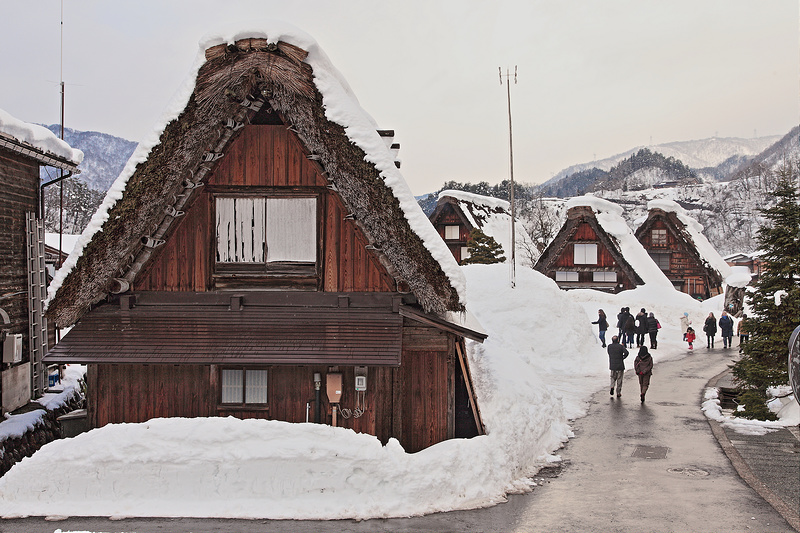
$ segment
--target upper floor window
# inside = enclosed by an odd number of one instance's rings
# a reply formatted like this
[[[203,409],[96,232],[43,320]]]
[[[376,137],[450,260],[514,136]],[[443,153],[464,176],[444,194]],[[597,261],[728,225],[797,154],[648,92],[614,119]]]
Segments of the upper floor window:
[[[216,261],[218,265],[227,265],[235,269],[242,267],[257,271],[262,270],[272,263],[317,263],[317,215],[316,198],[217,197],[216,202],[216,232],[217,236]]]
[[[460,230],[459,226],[455,225],[449,225],[445,227],[445,240],[458,240],[460,235]]]
[[[656,264],[661,270],[668,271],[670,268],[671,253],[649,253],[650,256]]]
[[[595,243],[588,244],[576,243],[574,246],[574,264],[597,264],[597,244]]]
[[[653,229],[651,233],[651,240],[652,246],[664,247],[667,246],[667,229]]]

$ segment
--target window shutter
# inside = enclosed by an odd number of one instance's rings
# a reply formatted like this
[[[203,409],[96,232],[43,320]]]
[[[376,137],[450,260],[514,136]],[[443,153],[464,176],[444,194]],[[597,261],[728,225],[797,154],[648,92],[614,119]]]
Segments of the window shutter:
[[[317,262],[316,198],[268,198],[266,206],[266,224],[267,262]]]

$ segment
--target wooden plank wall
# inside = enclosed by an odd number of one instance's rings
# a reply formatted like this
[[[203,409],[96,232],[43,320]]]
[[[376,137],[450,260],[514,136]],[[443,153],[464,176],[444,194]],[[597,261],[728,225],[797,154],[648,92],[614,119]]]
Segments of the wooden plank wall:
[[[639,241],[646,250],[654,252],[667,252],[671,253],[670,264],[670,269],[664,272],[670,280],[683,282],[680,290],[685,293],[708,295],[712,296],[720,293],[721,287],[709,287],[708,275],[705,268],[682,240],[677,238],[665,220],[661,217],[655,217],[650,228],[638,235]],[[652,241],[652,229],[664,229],[667,233],[667,246],[653,246]]]
[[[28,314],[27,293],[28,289],[27,268],[26,224],[25,214],[29,212],[37,212],[39,193],[39,165],[35,161],[0,148],[0,252],[0,295],[6,295],[0,302],[0,306],[9,316],[11,322],[10,333],[23,333],[23,361],[28,361]]]
[[[241,191],[262,194],[279,191],[283,188],[288,191],[321,195],[322,220],[319,226],[321,256],[318,288],[329,292],[370,291],[394,291],[394,282],[375,256],[365,249],[369,242],[353,220],[344,220],[348,212],[337,194],[325,188],[327,182],[316,163],[308,159],[303,148],[291,132],[283,126],[258,125],[245,127],[216,167],[207,187],[198,195],[167,240],[158,250],[134,283],[134,290],[185,291],[203,291],[214,290],[213,280],[216,242],[214,232],[215,219],[213,190]]]
[[[293,422],[306,422],[306,403],[315,398],[313,376],[316,371],[322,375],[322,423],[332,424],[331,406],[327,400],[325,379],[330,370],[342,374],[342,396],[340,406],[353,411],[356,405],[355,376],[354,367],[300,366],[269,366],[268,408],[241,409],[219,406],[218,368],[213,365],[88,365],[87,382],[89,417],[94,428],[110,423],[142,422],[154,417],[234,416],[238,418],[260,418]],[[455,380],[454,337],[440,330],[419,325],[412,325],[404,329],[403,363],[401,367],[368,367],[367,374],[366,410],[360,418],[338,418],[337,425],[377,436],[384,444],[391,437],[396,437],[408,452],[415,452],[454,436],[455,412],[454,396]],[[309,412],[309,420],[314,422],[314,406],[312,401]]]

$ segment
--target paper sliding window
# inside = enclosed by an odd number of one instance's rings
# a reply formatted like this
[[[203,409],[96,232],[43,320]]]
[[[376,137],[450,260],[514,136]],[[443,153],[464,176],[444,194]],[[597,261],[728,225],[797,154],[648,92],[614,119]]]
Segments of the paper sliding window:
[[[617,273],[614,271],[594,271],[593,274],[593,282],[617,282]]]
[[[455,225],[449,225],[445,227],[445,240],[458,240],[460,236],[460,230],[459,226]]]
[[[597,244],[588,244],[576,243],[574,246],[574,264],[597,264]]]
[[[574,271],[556,271],[555,276],[555,280],[558,282],[579,282],[579,277],[578,272]]]
[[[237,369],[222,369],[221,374],[221,403],[230,405],[233,404],[268,404],[267,390],[268,382],[268,370],[235,368]]]
[[[261,265],[280,262],[299,263],[315,263],[317,258],[317,215],[315,198],[272,198],[220,197],[216,199],[217,263]]]

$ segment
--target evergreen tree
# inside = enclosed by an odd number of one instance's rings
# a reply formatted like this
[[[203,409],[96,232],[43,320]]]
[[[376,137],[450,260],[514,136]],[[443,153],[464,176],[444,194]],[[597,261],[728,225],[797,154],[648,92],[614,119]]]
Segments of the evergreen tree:
[[[766,399],[766,390],[769,386],[786,384],[788,380],[788,340],[793,330],[800,322],[800,208],[797,191],[794,184],[793,169],[782,170],[773,194],[777,200],[776,206],[761,211],[768,222],[758,230],[758,240],[765,268],[752,293],[747,294],[754,315],[747,319],[750,339],[743,347],[743,357],[731,367],[737,383],[749,392],[756,392],[762,400]],[[746,404],[743,416],[754,416]],[[753,409],[761,409],[764,405],[752,405]]]
[[[467,243],[467,247],[470,255],[468,258],[462,260],[460,264],[490,264],[502,262],[506,260],[502,246],[492,237],[487,235],[477,228],[474,228],[471,232]]]

